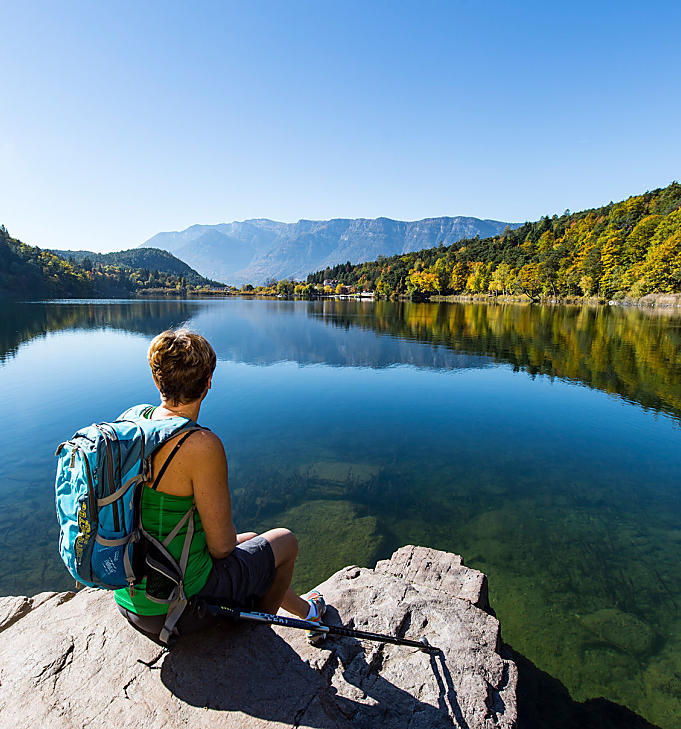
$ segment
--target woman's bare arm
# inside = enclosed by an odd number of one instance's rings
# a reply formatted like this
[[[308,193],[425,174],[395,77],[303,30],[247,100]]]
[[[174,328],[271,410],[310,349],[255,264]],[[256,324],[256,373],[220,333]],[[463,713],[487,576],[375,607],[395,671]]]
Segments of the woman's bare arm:
[[[216,435],[208,431],[197,431],[184,445],[190,447],[186,454],[191,464],[191,479],[195,502],[205,531],[208,550],[213,558],[220,559],[229,555],[237,544],[236,531],[232,520],[231,503],[228,485],[228,470],[226,457],[222,443]]]

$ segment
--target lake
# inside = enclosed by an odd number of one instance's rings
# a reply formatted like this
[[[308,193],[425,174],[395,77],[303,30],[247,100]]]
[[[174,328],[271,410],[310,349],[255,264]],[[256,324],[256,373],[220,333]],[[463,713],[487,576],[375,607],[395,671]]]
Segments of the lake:
[[[588,307],[230,299],[202,300],[71,301],[4,304],[0,328],[0,405],[5,418],[0,447],[0,594],[25,594],[74,588],[59,559],[53,501],[54,448],[84,424],[113,419],[131,404],[158,401],[145,356],[150,338],[169,326],[186,325],[205,335],[215,348],[219,362],[200,419],[223,439],[228,454],[235,523],[239,531],[287,526],[299,534],[301,554],[295,577],[296,588],[307,590],[347,563],[372,566],[402,544],[421,544],[462,554],[465,563],[488,574],[491,602],[501,622],[505,643],[566,686],[575,702],[602,696],[667,729],[681,724],[681,428],[681,316],[612,307]]]

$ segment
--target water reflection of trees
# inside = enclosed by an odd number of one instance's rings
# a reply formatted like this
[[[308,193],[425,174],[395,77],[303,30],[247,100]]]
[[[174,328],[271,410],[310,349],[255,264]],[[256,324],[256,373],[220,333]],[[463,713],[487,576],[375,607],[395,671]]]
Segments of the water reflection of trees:
[[[2,316],[0,320],[0,362],[13,357],[21,344],[54,331],[69,329],[95,329],[108,328],[153,335],[169,327],[182,323],[193,315],[196,304],[184,301],[141,301],[124,302],[78,302],[70,303],[42,302],[26,304],[4,302]]]
[[[212,302],[208,308],[197,302],[140,300],[83,302],[5,303],[0,321],[0,362],[12,357],[22,343],[58,330],[110,328],[150,335],[182,323],[202,312],[201,326],[223,359],[263,365],[286,360],[306,364],[382,367],[398,363],[437,368],[479,367],[492,360],[508,363],[533,375],[543,374],[578,382],[628,399],[648,407],[681,415],[681,317],[677,312],[661,316],[647,311],[614,307],[531,306],[476,304],[432,304],[380,301],[374,303],[330,300],[299,304],[288,302],[230,302],[229,316]],[[324,326],[310,326],[310,318],[331,326],[332,336],[323,336]]]
[[[641,310],[614,307],[538,306],[473,304],[421,304],[409,302],[377,302],[372,306],[357,305],[353,302],[324,301],[311,312],[333,326],[367,328],[379,333],[443,346],[460,353],[491,356],[498,362],[508,363],[533,375],[542,374],[580,382],[590,387],[617,394],[646,407],[681,414],[681,317],[677,313],[661,315]]]

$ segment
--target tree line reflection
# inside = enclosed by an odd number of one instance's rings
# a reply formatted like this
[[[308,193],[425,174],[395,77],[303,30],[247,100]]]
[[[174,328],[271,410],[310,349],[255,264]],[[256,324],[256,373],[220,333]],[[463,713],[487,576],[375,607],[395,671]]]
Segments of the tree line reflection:
[[[21,303],[3,302],[3,313],[0,319],[0,363],[15,356],[20,346],[36,338],[45,336],[49,333],[64,330],[87,330],[107,328],[153,335],[170,327],[176,326],[189,319],[196,310],[192,302],[143,300],[127,302],[117,301],[108,302],[104,301],[91,302],[74,300],[73,302],[49,302]]]
[[[487,366],[494,362],[510,365],[527,373],[561,378],[617,395],[642,406],[681,416],[681,315],[615,307],[493,305],[480,303],[361,302],[330,300],[303,303],[247,301],[212,302],[139,300],[127,302],[51,302],[24,304],[5,304],[0,323],[0,363],[14,356],[22,344],[55,331],[109,328],[152,336],[165,329],[188,322],[207,334],[221,359],[264,365],[283,361],[338,366],[384,367],[400,363],[419,367],[452,369]],[[329,336],[323,333],[328,325],[339,335]]]
[[[483,303],[441,304],[378,301],[369,306],[340,301],[319,302],[315,314],[331,325],[341,327],[363,327],[378,333],[446,347],[456,352],[493,358],[496,362],[509,364],[532,375],[541,374],[577,382],[610,393],[614,393],[646,407],[681,415],[681,315],[677,312],[650,311],[617,307],[492,305]]]

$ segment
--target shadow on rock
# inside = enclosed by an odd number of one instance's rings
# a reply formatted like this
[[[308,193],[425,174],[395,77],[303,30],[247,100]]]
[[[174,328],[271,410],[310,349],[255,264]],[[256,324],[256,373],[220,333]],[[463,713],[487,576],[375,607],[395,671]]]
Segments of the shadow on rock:
[[[175,696],[192,706],[230,712],[238,712],[264,720],[295,724],[305,718],[309,723],[313,713],[315,725],[323,729],[342,726],[342,722],[334,721],[328,709],[328,702],[321,677],[310,666],[303,662],[295,651],[271,629],[265,627],[223,624],[183,639],[166,656],[161,669],[161,681]]]
[[[565,686],[557,679],[535,666],[530,660],[507,645],[509,656],[517,665],[519,672],[519,678],[517,694],[518,704],[518,724],[520,729],[588,729],[660,729],[656,726],[628,708],[603,698],[590,699],[582,703],[573,700]]]
[[[378,726],[408,726],[415,729],[433,729],[448,728],[471,729],[466,721],[458,701],[452,677],[443,654],[439,652],[429,654],[410,647],[399,647],[399,651],[422,654],[424,689],[428,683],[427,674],[432,672],[437,688],[436,695],[424,690],[429,701],[420,701],[408,692],[394,685],[380,673],[387,661],[385,644],[373,643],[368,655],[361,641],[345,637],[341,639],[330,637],[321,648],[327,652],[328,658],[320,671],[326,683],[335,689],[335,702],[339,710],[352,724],[355,729],[374,729]],[[329,623],[334,623],[337,616],[335,609],[331,606]]]
[[[433,729],[456,726],[469,729],[457,702],[451,676],[442,656],[423,655],[424,672],[434,671],[440,692],[436,705],[423,702],[389,682],[379,673],[383,658],[382,650],[374,651],[368,662],[362,645],[354,639],[328,640],[316,654],[314,668],[271,628],[224,624],[183,639],[166,655],[161,668],[161,681],[176,697],[193,706],[228,712],[236,712],[267,722],[314,726],[320,729],[339,729],[347,727],[406,726]],[[247,725],[258,726],[257,721]]]

